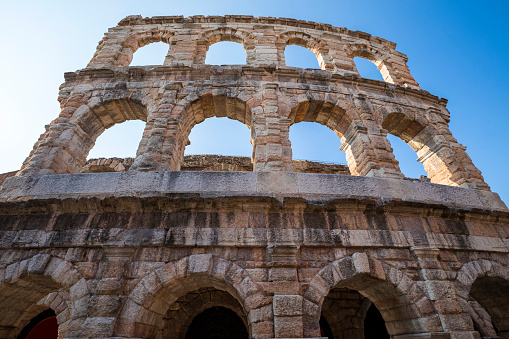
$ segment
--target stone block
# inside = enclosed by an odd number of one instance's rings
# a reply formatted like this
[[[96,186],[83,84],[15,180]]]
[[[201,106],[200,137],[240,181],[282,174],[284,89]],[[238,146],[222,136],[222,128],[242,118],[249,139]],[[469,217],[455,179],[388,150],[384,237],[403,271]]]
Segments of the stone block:
[[[113,317],[88,317],[85,321],[82,327],[82,332],[84,337],[110,337],[112,334],[115,318]]]
[[[299,295],[276,295],[273,297],[273,301],[274,315],[277,317],[300,316],[302,316],[303,312],[303,297]]]
[[[297,174],[289,172],[278,172],[274,173],[268,172],[257,172],[256,175],[256,192],[259,194],[263,193],[268,194],[298,194],[297,178]]]
[[[276,338],[302,338],[303,334],[303,320],[301,316],[291,317],[280,317],[276,316],[274,319],[274,332]]]

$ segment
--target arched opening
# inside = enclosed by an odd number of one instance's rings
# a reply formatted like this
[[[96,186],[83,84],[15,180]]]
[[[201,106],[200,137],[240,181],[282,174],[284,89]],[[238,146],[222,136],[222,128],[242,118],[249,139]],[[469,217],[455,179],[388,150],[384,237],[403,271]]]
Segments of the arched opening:
[[[292,152],[295,172],[313,172],[313,168],[316,167],[314,172],[319,173],[329,173],[350,174],[346,165],[346,156],[345,152],[340,150],[341,144],[340,138],[329,128],[323,125],[311,122],[302,122],[294,124],[290,127],[290,139],[292,146]],[[324,163],[320,167],[317,163]],[[332,166],[335,164],[343,166]],[[327,171],[330,166],[330,172]]]
[[[227,95],[226,90],[218,90],[214,95],[210,93],[192,97],[190,101],[181,103],[182,110],[178,113],[179,125],[179,135],[172,151],[172,161],[176,164],[175,169],[194,170],[252,170],[251,159],[252,152],[250,127],[251,121],[251,112],[245,101]],[[200,154],[216,155],[215,157],[189,156]],[[184,154],[187,155],[188,164],[185,164]],[[246,125],[247,129],[241,125]],[[213,162],[217,160],[217,165]],[[226,154],[230,155],[224,158]]]
[[[428,175],[423,163],[417,162],[418,157],[416,153],[425,146],[432,136],[424,131],[425,127],[421,123],[414,119],[403,113],[390,113],[384,117],[382,125],[389,133],[387,137],[392,146],[394,155],[399,162],[400,168],[403,174],[408,177],[418,178]]]
[[[133,54],[133,58],[129,66],[135,66],[158,65],[162,65],[168,53],[169,47],[168,43],[160,42],[154,42],[144,46],[140,48]]]
[[[321,331],[326,338],[333,339],[390,339],[385,326],[385,322],[377,308],[364,296],[357,291],[347,288],[335,288],[330,291],[323,303],[320,324]]]
[[[292,155],[294,159],[318,160],[318,161],[334,163],[344,167],[335,173],[344,174],[352,174],[351,162],[348,158],[345,152],[339,150],[345,133],[352,122],[352,118],[347,114],[345,110],[338,106],[335,101],[309,100],[305,100],[295,105],[291,110],[288,117],[292,122],[290,129],[290,138],[292,145]],[[295,171],[299,171],[299,167],[294,161],[294,167]],[[344,166],[348,162],[348,172]]]
[[[43,311],[30,320],[30,322],[25,326],[17,337],[17,339],[57,339],[58,335],[58,325],[56,317],[56,313],[51,309],[46,309],[48,310]]]
[[[472,309],[471,314],[475,329],[481,334],[481,337],[490,337],[509,338],[509,281],[499,277],[489,277],[485,276],[477,279],[471,287],[470,294],[473,300],[469,302]]]
[[[84,319],[77,320],[71,320],[71,313],[68,307],[69,303],[75,296],[74,291],[69,291],[70,287],[79,281],[80,275],[75,271],[70,263],[57,259],[46,254],[40,254],[19,263],[12,263],[11,266],[24,265],[28,270],[17,272],[6,281],[0,285],[0,308],[2,312],[0,319],[0,338],[34,338],[34,333],[38,333],[50,331],[54,332],[56,320],[54,316],[59,316],[58,323],[62,337],[73,337],[72,330],[68,328],[71,321],[75,321],[75,325],[79,327]],[[66,272],[65,281],[57,281],[52,276],[57,268]],[[57,338],[51,336],[47,338]]]
[[[375,64],[375,63],[369,60],[362,57],[354,57],[354,61],[358,71],[361,77],[369,79],[384,81],[384,79],[380,71]]]
[[[388,133],[387,137],[392,147],[394,156],[398,160],[401,171],[406,177],[411,178],[421,178],[422,176],[426,177],[427,174],[424,168],[423,164],[417,161],[417,156],[414,150],[406,143],[398,137]]]
[[[76,159],[80,161],[82,166],[79,171],[84,172],[124,171],[128,169],[117,165],[122,162],[124,157],[134,157],[139,144],[142,139],[142,135],[144,130],[147,117],[147,110],[144,105],[136,100],[130,99],[118,99],[101,103],[100,105],[89,107],[85,105],[80,108],[80,113],[73,117],[74,119],[88,136],[89,140],[87,144],[72,144]],[[86,161],[87,155],[89,160],[98,158],[102,159],[99,163],[96,161]]]
[[[335,338],[340,338],[343,332],[347,331],[353,334],[345,338],[358,338],[362,333],[365,325],[361,320],[376,321],[376,317],[365,317],[372,304],[378,309],[385,323],[385,327],[388,334],[393,337],[404,336],[429,332],[427,318],[433,311],[428,308],[422,308],[423,304],[430,305],[425,294],[408,276],[396,269],[389,266],[362,253],[356,253],[351,256],[336,261],[322,268],[311,281],[307,290],[304,294],[304,298],[318,305],[320,312],[311,311],[305,316],[309,325],[304,330],[304,335],[312,337],[320,334],[319,321],[321,315],[326,319]],[[399,286],[405,286],[405,291],[401,290]],[[409,289],[413,290],[412,294],[406,293]],[[323,285],[330,287],[324,291]]]
[[[251,160],[252,146],[250,142],[251,133],[249,128],[238,121],[223,117],[224,118],[211,117],[198,124],[193,127],[189,136],[189,145],[185,148],[184,161],[180,170],[222,171],[253,171]]]
[[[247,300],[257,300],[264,297],[263,293],[251,279],[245,270],[230,261],[203,254],[196,254],[181,259],[176,262],[170,262],[148,274],[138,282],[127,299],[118,317],[117,326],[114,331],[115,336],[120,336],[128,330],[133,337],[177,339],[184,339],[188,329],[195,317],[207,309],[214,307],[221,307],[228,308],[240,317],[250,336],[254,336],[248,319],[252,319],[254,309],[258,309],[268,304],[250,304]],[[160,283],[151,285],[152,279],[158,279]],[[244,290],[243,286],[249,286],[249,293]]]
[[[203,287],[196,290],[186,293],[175,301],[165,315],[165,323],[161,332],[162,337],[172,339],[209,338],[248,338],[247,323],[247,317],[243,308],[235,297],[228,292],[211,287]]]
[[[206,310],[196,316],[195,316],[186,333],[185,339],[194,339],[198,338],[205,339],[248,339],[248,333],[241,319],[236,313],[229,309],[224,307],[213,307]]]
[[[211,65],[242,65],[246,64],[246,52],[243,45],[239,42],[225,41],[221,41],[215,43],[210,46],[207,52],[205,63]]]
[[[314,52],[304,47],[297,45],[287,45],[284,52],[285,58],[286,66],[303,68],[316,69],[320,69],[320,66],[318,62],[317,57]]]
[[[135,157],[138,146],[142,137],[146,122],[138,120],[130,120],[122,123],[116,124],[107,129],[97,138],[94,146],[91,150],[88,156],[88,159],[99,158],[110,158],[114,157],[118,158]]]

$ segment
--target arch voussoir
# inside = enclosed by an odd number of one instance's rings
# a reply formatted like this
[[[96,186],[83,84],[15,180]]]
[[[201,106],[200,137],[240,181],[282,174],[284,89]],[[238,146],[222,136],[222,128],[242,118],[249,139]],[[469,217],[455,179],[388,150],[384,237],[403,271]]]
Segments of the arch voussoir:
[[[248,317],[251,311],[265,307],[271,303],[271,299],[264,294],[245,270],[230,261],[207,254],[194,254],[166,264],[144,275],[129,294],[126,302],[120,313],[115,331],[116,335],[139,336],[141,332],[148,337],[154,335],[163,325],[163,318],[173,303],[190,292],[197,291],[201,288],[214,288],[228,292],[241,303]],[[256,311],[251,317],[260,322],[267,321],[264,317],[256,316]],[[136,323],[136,326],[132,327],[132,322]]]
[[[433,304],[421,288],[411,279],[403,273],[392,267],[363,253],[356,253],[351,256],[337,260],[322,268],[311,281],[308,288],[304,294],[305,302],[308,306],[305,312],[305,317],[316,322],[320,317],[322,303],[332,289],[337,288],[347,288],[359,291],[361,295],[367,297],[375,304],[382,314],[390,334],[418,333],[442,330],[439,319],[433,316],[436,312]],[[438,325],[434,324],[438,319]]]

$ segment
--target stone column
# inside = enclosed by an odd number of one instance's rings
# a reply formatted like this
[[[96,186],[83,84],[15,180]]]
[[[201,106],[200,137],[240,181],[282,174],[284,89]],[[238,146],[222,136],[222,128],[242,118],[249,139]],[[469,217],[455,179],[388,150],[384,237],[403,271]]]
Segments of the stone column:
[[[439,134],[427,127],[417,134],[408,144],[417,152],[419,157],[417,160],[423,163],[425,169],[431,182],[441,184],[465,187],[484,190],[490,190],[489,186],[485,183],[482,174],[476,167],[466,152],[466,147],[457,142],[450,131],[446,122],[442,118],[442,123],[435,121]]]
[[[46,130],[35,144],[30,154],[24,162],[18,175],[24,176],[73,173],[79,173],[82,167],[85,165],[88,154],[95,142],[96,135],[105,130],[102,124],[91,112],[87,104],[89,99],[90,93],[74,89],[70,90],[62,89],[59,94],[59,98],[61,109],[59,116],[50,124],[45,126]]]
[[[417,89],[420,89],[419,84],[415,80],[411,74],[409,69],[407,65],[408,57],[404,54],[393,50],[389,58],[381,61],[381,63],[377,66],[385,80],[389,82],[389,78],[393,81],[391,82],[401,86]]]
[[[108,40],[106,44],[102,48],[96,52],[91,60],[87,66],[87,68],[99,68],[115,66],[121,66],[125,67],[129,65],[132,60],[133,56],[133,51],[128,48],[124,48],[121,43],[123,38],[115,39]]]
[[[103,261],[100,265],[99,274],[95,283],[95,289],[92,294],[88,305],[87,318],[81,330],[81,337],[88,338],[107,338],[113,336],[114,327],[117,320],[117,316],[123,304],[124,298],[124,287],[129,266],[130,261],[135,251],[135,248],[116,247],[105,247]]]
[[[339,148],[345,152],[348,165],[352,175],[369,176],[401,179],[405,177],[401,172],[397,161],[394,156],[393,152],[387,137],[388,132],[376,123],[373,118],[372,108],[371,104],[364,95],[360,94],[353,98],[353,102],[357,112],[349,115],[354,117],[357,116],[361,120],[353,120],[341,138],[342,146]]]
[[[278,85],[273,83],[268,83],[263,86],[261,95],[262,97],[261,105],[252,108],[253,119],[251,128],[252,134],[254,171],[293,171],[291,144],[289,138],[289,131],[291,123],[289,119],[280,116],[278,104],[278,95],[277,91]]]
[[[87,68],[99,68],[115,66],[120,66],[124,67],[128,66],[132,60],[134,51],[136,50],[137,46],[128,46],[126,43],[127,38],[132,34],[132,29],[128,26],[121,27],[117,26],[117,27],[109,29],[102,41],[99,42],[98,50],[97,50],[87,66]],[[131,41],[132,43],[136,41]]]
[[[455,287],[442,267],[439,261],[440,250],[436,248],[422,247],[412,247],[411,250],[416,257],[424,280],[424,286],[430,299],[434,304],[444,332],[438,333],[428,328],[430,333],[417,337],[413,335],[396,336],[397,339],[423,338],[480,339],[478,332],[472,331],[473,327],[472,320],[467,312],[461,305],[454,294]]]
[[[149,113],[141,142],[137,151],[137,155],[130,170],[145,171],[156,171],[179,170],[182,162],[185,147],[188,143],[187,134],[182,131],[182,125],[179,119],[170,117],[173,108],[182,85],[179,83],[174,83],[166,86],[164,92],[164,96],[158,103],[157,108]]]
[[[372,123],[366,123],[355,119],[351,124],[341,139],[342,143],[340,149],[345,151],[349,169],[352,175],[369,176],[401,179],[405,176],[401,172],[398,164],[387,141],[387,131],[378,127]]]
[[[204,64],[208,47],[208,46],[201,41],[199,42],[197,33],[190,31],[179,31],[175,36],[170,46],[168,54],[163,65],[178,66],[186,66],[190,67],[194,64]]]
[[[342,75],[352,75],[359,76],[356,65],[355,64],[353,58],[348,56],[345,46],[341,44],[330,43],[330,48],[329,55],[330,53],[330,58],[334,66],[334,72],[338,73]]]
[[[246,46],[246,51],[247,57],[246,64],[251,66],[272,65],[279,65],[278,58],[279,54],[278,52],[278,48],[276,45],[276,40],[274,28],[271,26],[261,26],[260,24],[260,28],[255,28],[254,34],[258,35],[262,33],[263,38],[256,41],[250,41]]]
[[[85,164],[88,153],[94,144],[94,142],[87,133],[86,134],[78,124],[73,122],[54,122],[46,127],[46,132],[42,134],[39,140],[34,146],[34,148],[29,157],[25,160],[21,169],[17,174],[21,176],[32,176],[67,173],[79,173],[81,169]]]
[[[299,249],[296,245],[272,245],[268,247],[268,254],[270,259],[269,280],[274,289],[273,305],[274,323],[274,333],[276,338],[302,338],[304,329],[303,314],[303,298],[300,294],[300,286],[297,271],[298,265],[297,256]]]

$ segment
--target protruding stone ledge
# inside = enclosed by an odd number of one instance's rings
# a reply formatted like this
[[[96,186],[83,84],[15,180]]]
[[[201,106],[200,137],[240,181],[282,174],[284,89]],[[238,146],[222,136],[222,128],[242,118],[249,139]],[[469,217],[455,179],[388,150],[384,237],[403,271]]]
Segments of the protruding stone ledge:
[[[87,68],[73,72],[64,73],[65,81],[61,88],[72,86],[74,82],[104,80],[109,83],[114,79],[120,82],[131,81],[133,71],[137,70],[140,76],[133,80],[137,82],[163,76],[170,78],[177,75],[181,81],[193,81],[195,76],[200,82],[205,74],[213,81],[215,76],[221,76],[224,84],[224,78],[230,76],[238,83],[243,81],[237,77],[244,77],[246,81],[252,81],[252,77],[261,76],[286,77],[300,79],[310,82],[314,81],[322,83],[329,82],[328,91],[338,83],[351,84],[363,90],[377,91],[382,94],[390,89],[391,95],[395,93],[409,97],[417,98],[434,104],[447,105],[447,100],[431,94],[427,91],[420,89],[409,88],[397,85],[389,84],[383,81],[359,77],[350,74],[346,75],[315,69],[305,69],[294,67],[275,67],[271,69],[266,67],[255,67],[247,65],[225,65],[221,66],[215,65],[173,66],[161,66],[152,65],[148,66],[118,67],[97,68],[99,69]]]
[[[303,20],[299,20],[290,18],[260,17],[255,17],[247,15],[204,16],[200,15],[187,17],[179,16],[157,16],[144,18],[140,15],[131,15],[121,20],[117,26],[152,25],[182,24],[187,23],[243,23],[262,24],[279,25],[309,29],[313,29],[328,32],[344,34],[380,44],[394,50],[396,47],[396,43],[390,41],[361,31],[353,31],[343,27],[338,27],[327,24]]]
[[[128,171],[118,172],[67,174],[32,177],[11,177],[6,180],[0,190],[0,201],[24,201],[34,199],[104,197],[157,197],[175,194],[188,194],[203,198],[230,197],[271,197],[282,201],[285,197],[302,198],[309,200],[321,200],[346,199],[378,201],[384,203],[395,201],[444,206],[457,209],[474,209],[507,212],[507,207],[495,192],[432,184],[427,182],[344,175],[283,172],[196,172],[192,171],[146,172]]]

